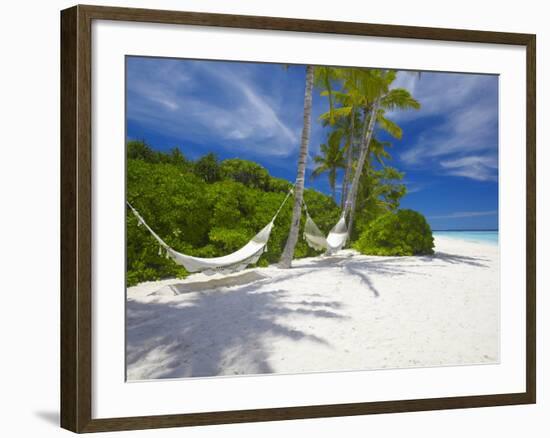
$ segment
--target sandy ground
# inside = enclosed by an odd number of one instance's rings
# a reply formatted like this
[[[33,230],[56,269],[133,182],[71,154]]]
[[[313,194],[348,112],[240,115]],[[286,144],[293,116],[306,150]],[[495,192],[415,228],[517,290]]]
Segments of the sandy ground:
[[[132,380],[242,374],[283,373],[494,363],[499,361],[499,317],[498,246],[436,237],[436,255],[427,257],[382,257],[362,256],[351,250],[341,252],[338,256],[309,258],[296,261],[292,270],[282,270],[275,267],[251,269],[226,277],[195,274],[185,279],[143,283],[127,290],[127,379]]]

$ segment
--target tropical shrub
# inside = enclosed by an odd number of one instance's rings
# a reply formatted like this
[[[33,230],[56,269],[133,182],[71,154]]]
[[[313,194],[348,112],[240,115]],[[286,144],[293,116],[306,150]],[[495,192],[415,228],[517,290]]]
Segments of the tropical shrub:
[[[363,254],[371,255],[392,256],[408,256],[418,254],[433,254],[434,243],[431,228],[423,215],[413,210],[403,209],[395,212],[391,212],[384,214],[371,222],[366,230],[364,230],[353,247]]]
[[[206,184],[193,174],[182,172],[176,165],[159,163],[155,164],[139,160],[127,160],[127,200],[136,208],[151,227],[158,232],[167,243],[182,252],[191,251],[195,248],[203,246],[208,239],[210,213],[207,206],[203,201],[203,194]],[[138,227],[136,217],[127,209],[126,229],[127,243],[127,284],[134,284],[138,282],[176,276],[186,276],[185,270],[159,252],[159,246],[144,227]]]
[[[392,167],[385,166],[380,169],[370,169],[369,172],[364,172],[360,179],[354,228],[351,236],[352,240],[356,240],[369,226],[372,221],[384,214],[388,212],[396,211],[399,206],[401,198],[406,194],[406,188],[402,181],[404,177],[403,173]]]
[[[160,161],[159,157],[160,157],[159,153],[150,148],[145,142],[136,140],[132,140],[127,142],[127,146],[126,153],[128,159],[138,159],[152,163],[156,163]]]
[[[241,183],[249,187],[258,188],[265,190],[269,189],[270,180],[270,176],[267,170],[258,164],[250,161],[239,159],[226,159],[221,164],[221,173],[223,178],[230,179]]]
[[[194,162],[187,161],[171,152],[167,154],[153,152],[139,143],[138,152],[127,160],[127,199],[163,240],[177,251],[200,257],[216,257],[225,255],[238,249],[247,242],[271,220],[287,194],[290,186],[287,181],[271,177],[260,165],[242,160],[227,160],[219,163],[214,155],[204,157]],[[126,233],[127,237],[127,284],[131,285],[144,281],[173,277],[184,277],[189,273],[166,257],[145,227],[140,227],[131,210],[127,209]],[[278,262],[287,239],[292,213],[292,196],[278,215],[265,252],[257,263],[261,266]],[[327,233],[339,217],[339,209],[330,197],[319,192],[308,189],[304,195],[311,213],[322,230]],[[318,254],[301,239],[296,247],[295,258],[304,257]]]
[[[128,159],[135,159],[145,161],[151,163],[159,163],[174,164],[187,170],[191,170],[191,163],[182,153],[179,148],[175,147],[171,149],[168,153],[153,150],[148,144],[142,141],[132,140],[127,143],[127,149],[126,154]]]
[[[221,180],[221,169],[220,164],[215,154],[211,153],[205,155],[196,161],[194,165],[194,173],[208,183],[212,183]]]

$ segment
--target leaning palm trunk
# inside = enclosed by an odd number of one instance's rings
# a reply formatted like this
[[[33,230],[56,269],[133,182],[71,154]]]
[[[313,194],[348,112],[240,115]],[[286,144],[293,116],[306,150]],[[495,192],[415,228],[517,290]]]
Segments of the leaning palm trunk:
[[[296,244],[298,239],[302,207],[306,164],[311,126],[312,90],[313,90],[314,66],[306,66],[306,77],[302,134],[300,151],[295,189],[294,190],[294,203],[292,219],[289,235],[280,260],[280,266],[284,268],[290,268]]]
[[[347,196],[345,208],[348,213],[348,231],[351,236],[352,232],[359,184],[364,165],[369,152],[371,141],[375,125],[377,113],[379,106],[379,99],[376,99],[370,111],[370,117],[367,124],[367,113],[365,113],[365,118],[363,124],[363,128],[361,137],[362,141],[360,151],[360,153],[352,183]]]
[[[346,166],[342,185],[342,189],[341,208],[343,209],[345,206],[345,200],[346,202],[349,186],[349,182],[351,175],[353,163],[354,130],[355,130],[354,124],[355,122],[355,107],[352,107],[351,114],[350,124],[348,136],[348,147],[346,151]]]
[[[340,206],[342,210],[345,208],[345,204],[347,197],[352,166],[353,162],[353,158],[352,153],[353,144],[351,141],[348,143],[348,147],[346,151],[346,157],[345,155],[346,164],[343,177],[341,198],[340,202]]]
[[[335,167],[331,169],[329,176],[329,183],[330,185],[332,198],[336,205],[336,178],[336,167]]]
[[[348,143],[348,148],[346,151],[346,166],[344,172],[343,180],[342,184],[342,188],[340,204],[340,208],[343,209],[345,204],[345,202],[347,195],[347,189],[349,177],[349,168],[348,163],[351,157],[350,156],[351,143]]]

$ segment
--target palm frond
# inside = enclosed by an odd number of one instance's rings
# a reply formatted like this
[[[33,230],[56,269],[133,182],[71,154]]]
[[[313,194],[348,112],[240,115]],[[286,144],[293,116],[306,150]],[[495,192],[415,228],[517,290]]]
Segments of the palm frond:
[[[377,120],[379,127],[385,131],[393,137],[397,139],[401,139],[403,134],[402,130],[396,123],[385,117],[383,110],[379,110],[378,113]]]
[[[392,110],[398,109],[402,110],[413,109],[420,109],[421,105],[411,94],[408,90],[401,88],[394,88],[382,97],[381,102],[381,107]]]
[[[337,108],[333,108],[332,112],[330,111],[324,113],[320,116],[320,120],[328,120],[330,121],[332,116],[335,119],[347,117],[351,114],[352,107],[339,107]]]

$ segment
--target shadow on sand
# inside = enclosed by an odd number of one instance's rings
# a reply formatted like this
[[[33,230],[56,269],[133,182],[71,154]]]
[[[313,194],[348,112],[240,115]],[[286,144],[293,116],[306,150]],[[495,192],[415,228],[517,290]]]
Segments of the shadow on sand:
[[[437,251],[433,256],[425,256],[430,259],[441,260],[447,263],[456,264],[466,264],[471,266],[482,267],[488,267],[487,263],[481,263],[490,261],[488,258],[466,256],[453,254]]]
[[[392,277],[407,275],[425,275],[412,269],[418,265],[413,265],[406,263],[407,259],[402,257],[393,257],[370,259],[364,259],[356,260],[352,255],[344,257],[331,257],[321,258],[299,266],[298,269],[332,268],[342,270],[358,278],[373,294],[376,298],[380,296],[380,291],[375,286],[370,275],[382,275]],[[298,275],[304,275],[303,273]]]
[[[289,280],[294,281],[303,276],[310,275],[315,268],[336,269],[358,278],[375,297],[380,297],[382,292],[374,285],[373,276],[393,277],[417,275],[428,276],[433,275],[414,268],[430,265],[437,269],[444,268],[446,264],[465,264],[482,268],[489,259],[438,252],[432,256],[406,257],[376,257],[332,256],[308,260],[292,269],[277,274],[270,285],[274,290],[266,290],[265,277],[251,271],[230,279],[204,281],[204,285],[192,283],[171,285],[172,298],[160,296],[148,297],[146,302],[128,299],[126,309],[126,349],[128,380],[213,376],[242,373],[249,374],[272,373],[273,369],[269,362],[272,344],[282,340],[313,343],[330,347],[326,340],[307,330],[308,324],[296,327],[287,322],[292,314],[316,318],[347,319],[341,302],[322,300],[315,290],[305,290],[297,297],[283,283]],[[258,291],[257,281],[262,282],[262,290]],[[200,289],[208,292],[189,294]],[[228,286],[232,286],[230,290],[223,290]],[[173,297],[183,293],[182,297]]]
[[[160,297],[145,303],[132,300],[127,301],[126,346],[128,380],[213,376],[238,372],[229,370],[240,370],[247,374],[273,373],[269,360],[270,342],[276,342],[282,339],[328,345],[325,340],[315,335],[283,323],[285,315],[297,314],[319,318],[346,318],[335,310],[340,308],[340,303],[332,301],[299,300],[293,300],[292,294],[280,289],[258,293],[252,284],[226,292],[200,293],[191,298],[188,294],[185,300],[165,302]]]
[[[383,275],[387,277],[392,277],[406,275],[416,275],[425,276],[430,274],[421,273],[413,269],[420,266],[425,267],[427,263],[432,263],[440,261],[450,264],[466,264],[472,266],[485,268],[489,259],[481,257],[464,256],[437,251],[434,255],[424,256],[418,256],[418,263],[411,263],[409,257],[382,257],[357,259],[353,257],[353,253],[342,256],[322,257],[304,264],[298,266],[299,269],[316,268],[325,268],[343,269],[349,273],[360,278],[361,282],[373,293],[375,297],[380,297],[380,292],[375,286],[370,275]]]

